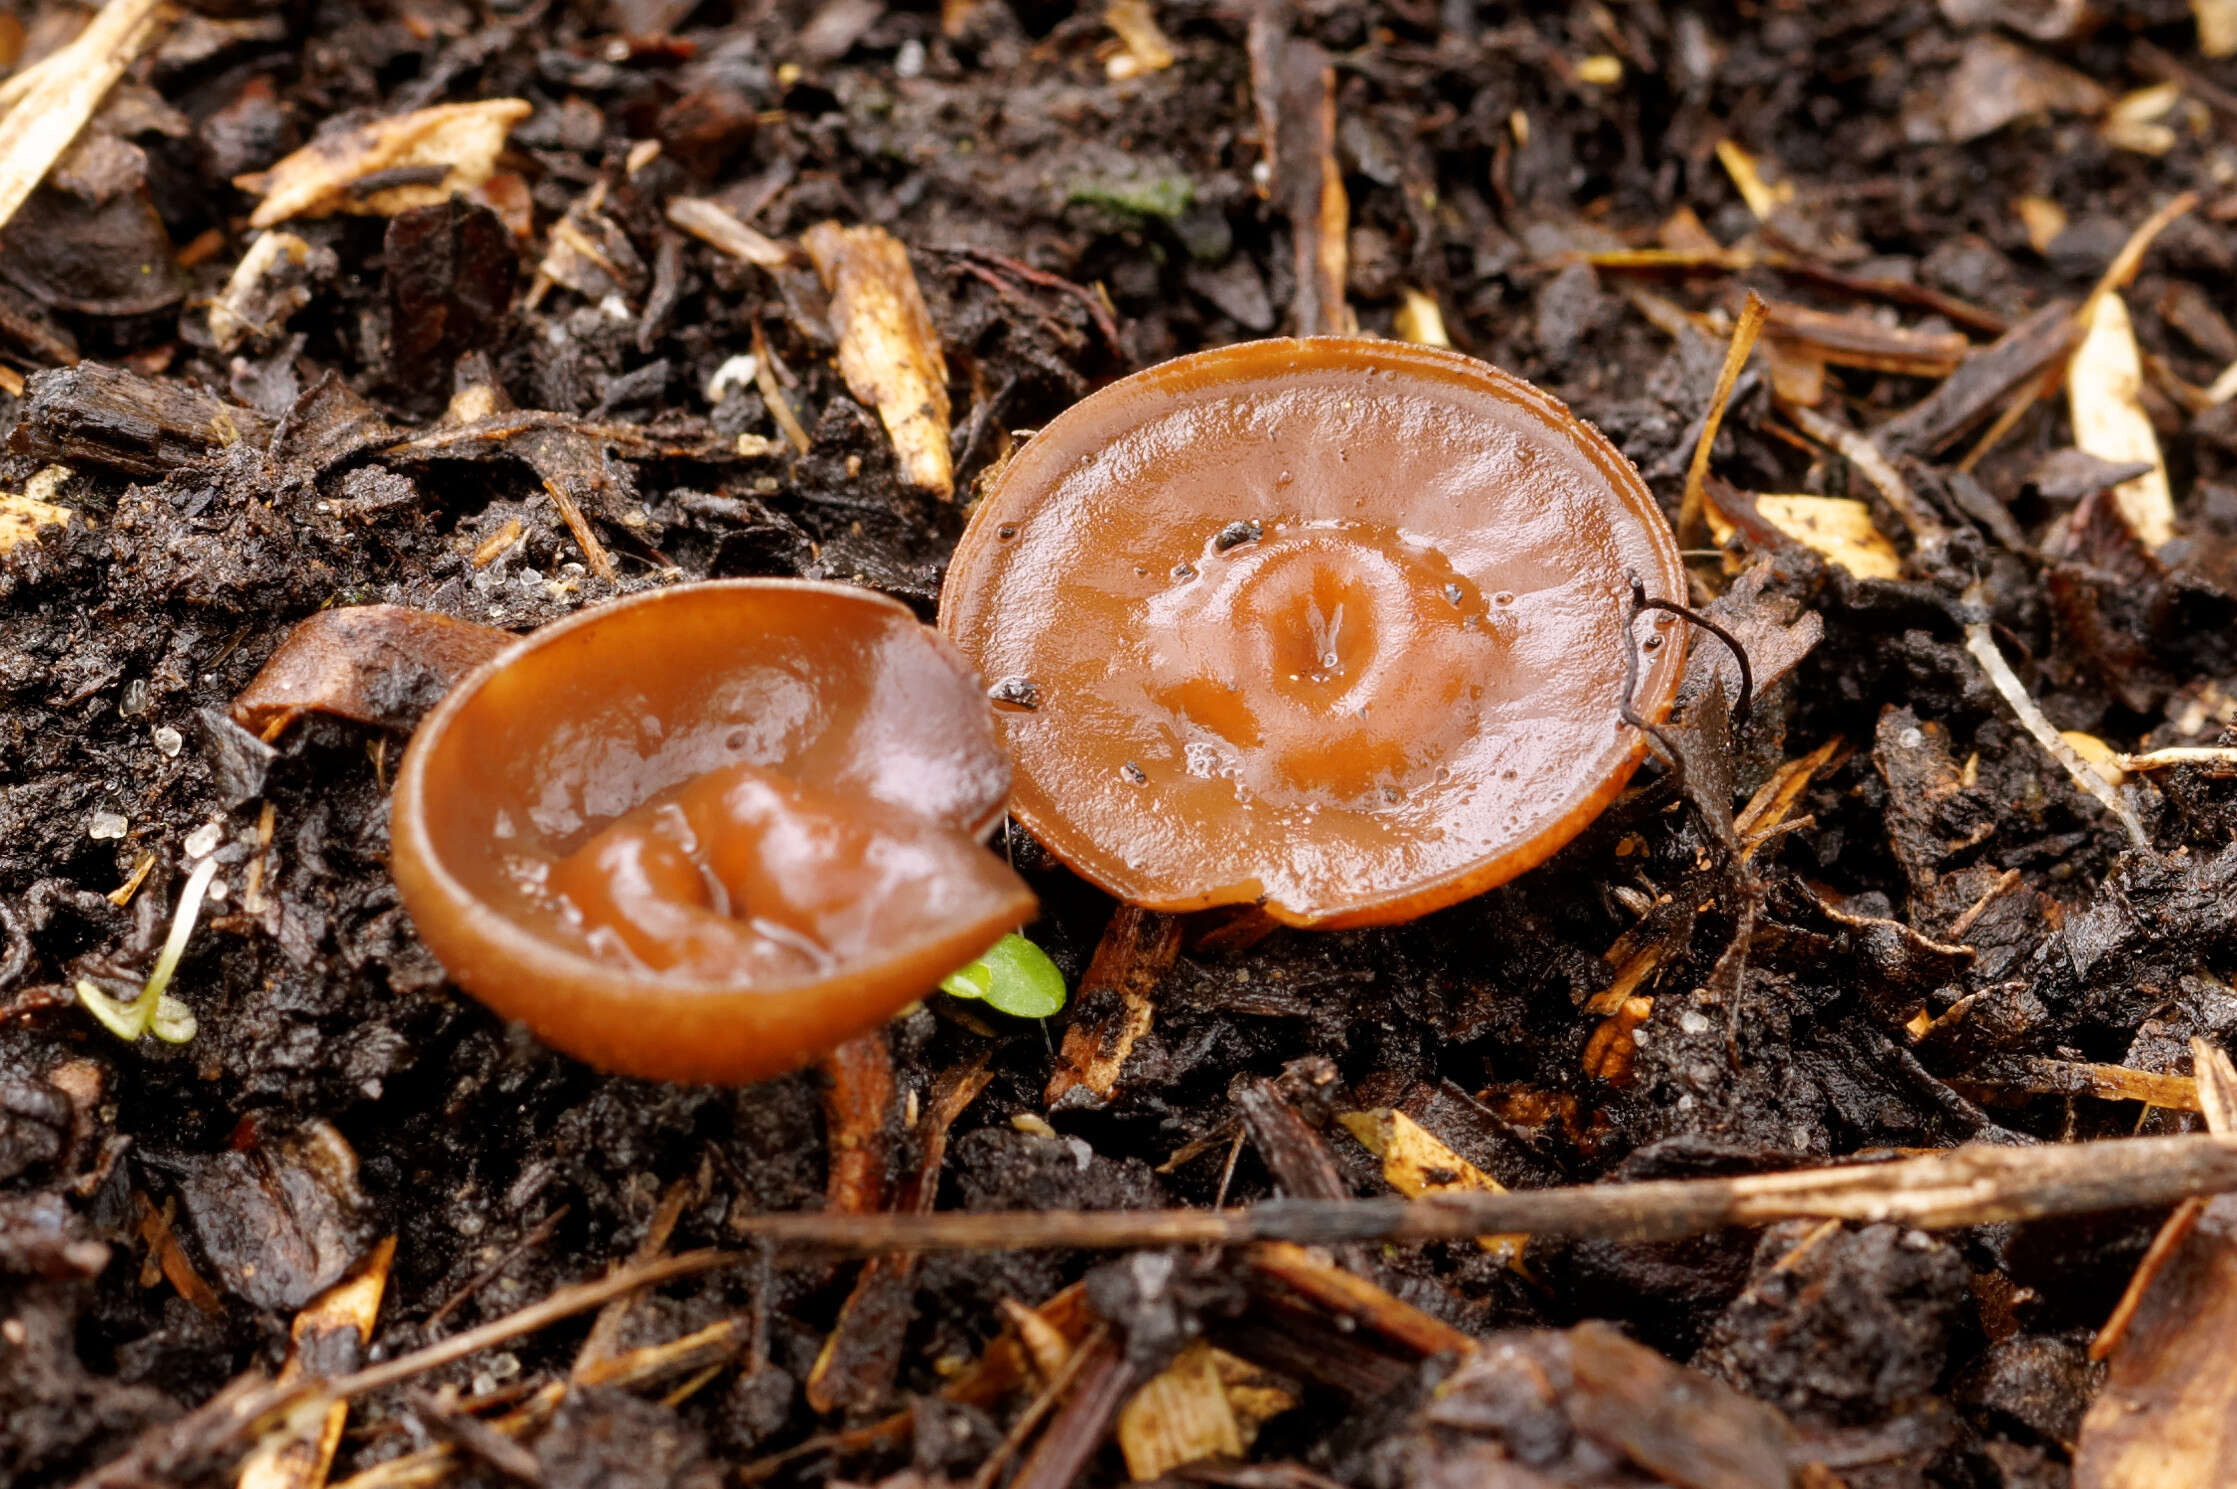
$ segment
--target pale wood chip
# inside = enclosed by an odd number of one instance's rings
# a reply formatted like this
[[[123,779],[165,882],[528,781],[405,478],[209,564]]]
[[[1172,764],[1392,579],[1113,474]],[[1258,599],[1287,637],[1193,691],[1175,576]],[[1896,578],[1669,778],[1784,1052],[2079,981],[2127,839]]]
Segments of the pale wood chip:
[[[2148,550],[2156,550],[2175,536],[2174,510],[2168,477],[2157,437],[2142,403],[2142,367],[2128,312],[2119,293],[2097,295],[2088,313],[2083,340],[2069,364],[2066,386],[2076,446],[2101,459],[2116,462],[2149,462],[2154,469],[2113,488],[2112,497],[2128,528]]]
[[[839,339],[839,368],[852,395],[877,409],[895,447],[903,480],[950,500],[954,494],[946,361],[903,244],[875,224],[850,227],[827,221],[810,229],[801,240],[832,296],[830,316]]]
[[[1780,532],[1858,578],[1892,580],[1901,577],[1901,559],[1890,540],[1873,525],[1869,504],[1859,500],[1803,494],[1759,494],[1753,499],[1757,513]]]
[[[298,216],[323,217],[339,213],[385,216],[447,200],[454,192],[472,191],[490,178],[510,130],[533,112],[533,105],[523,99],[496,99],[436,106],[369,122],[315,139],[265,171],[235,178],[235,186],[264,197],[250,219],[250,226],[264,228]],[[421,168],[443,168],[438,178],[361,189],[374,177]]]
[[[668,202],[664,213],[672,225],[736,259],[766,268],[779,268],[792,258],[790,248],[758,232],[717,202],[703,198],[675,197]]]
[[[74,141],[126,67],[156,38],[168,23],[161,0],[111,0],[70,44],[20,78],[14,103],[0,123],[0,227],[4,227]]]
[[[1467,1189],[1503,1194],[1505,1186],[1449,1147],[1406,1113],[1393,1107],[1339,1114],[1338,1120],[1360,1143],[1381,1160],[1384,1181],[1409,1198],[1446,1190]],[[1518,1266],[1528,1237],[1517,1235],[1486,1235],[1477,1238],[1479,1246],[1507,1266]]]
[[[373,1334],[397,1240],[392,1235],[379,1243],[364,1264],[306,1305],[291,1324],[289,1352],[278,1381],[285,1386],[312,1372],[332,1373],[340,1361],[354,1364]],[[346,1424],[349,1402],[313,1397],[262,1438],[243,1464],[236,1481],[238,1489],[323,1489]],[[348,1340],[337,1348],[336,1335]]]

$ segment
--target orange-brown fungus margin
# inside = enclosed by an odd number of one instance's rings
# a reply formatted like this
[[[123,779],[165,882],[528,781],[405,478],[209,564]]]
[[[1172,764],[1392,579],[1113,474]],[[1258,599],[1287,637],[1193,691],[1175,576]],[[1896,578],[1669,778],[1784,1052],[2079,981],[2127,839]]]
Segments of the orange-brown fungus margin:
[[[863,589],[803,582],[755,580],[686,585],[636,596],[546,626],[476,669],[428,717],[407,748],[392,807],[392,872],[419,932],[458,984],[559,1048],[607,1071],[673,1080],[746,1082],[790,1069],[884,1020],[1034,914],[1032,893],[981,841],[1002,815],[1010,775],[980,683],[947,642],[898,603]]]
[[[1255,901],[1287,924],[1330,927],[1399,922],[1476,894],[1545,860],[1606,806],[1644,755],[1644,737],[1620,720],[1628,648],[1639,657],[1638,713],[1659,720],[1679,682],[1683,641],[1666,614],[1628,624],[1631,576],[1657,599],[1686,598],[1678,549],[1643,480],[1607,440],[1539,389],[1458,353],[1362,337],[1263,341],[1186,356],[1121,380],[1074,406],[1030,439],[974,513],[944,583],[939,624],[992,683],[1002,738],[1016,765],[1012,815],[1073,869],[1125,901],[1170,912]]]

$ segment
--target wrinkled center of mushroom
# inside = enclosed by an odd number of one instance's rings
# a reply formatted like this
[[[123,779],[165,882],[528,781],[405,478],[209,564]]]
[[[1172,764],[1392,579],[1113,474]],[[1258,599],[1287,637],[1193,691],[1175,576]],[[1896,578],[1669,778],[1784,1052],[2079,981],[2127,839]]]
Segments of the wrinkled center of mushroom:
[[[594,953],[687,978],[729,982],[784,981],[828,975],[839,963],[877,947],[881,932],[925,910],[959,874],[953,854],[976,846],[930,822],[865,820],[863,805],[808,788],[756,765],[739,763],[707,773],[621,816],[551,868],[543,886],[578,920]]]
[[[1502,656],[1512,596],[1488,597],[1441,554],[1388,528],[1349,522],[1271,526],[1258,539],[1208,551],[1174,568],[1167,586],[1147,601],[1144,619],[1150,693],[1191,735],[1184,748],[1191,774],[1228,775],[1261,791],[1328,792],[1342,798],[1407,791],[1435,769],[1474,712]]]

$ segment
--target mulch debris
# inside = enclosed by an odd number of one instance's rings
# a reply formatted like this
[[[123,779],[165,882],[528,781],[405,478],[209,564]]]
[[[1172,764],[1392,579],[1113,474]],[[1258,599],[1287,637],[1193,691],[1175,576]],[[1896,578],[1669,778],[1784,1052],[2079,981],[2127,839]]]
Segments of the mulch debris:
[[[2228,4],[1787,6],[1283,4],[608,0],[193,1],[175,10],[38,1],[0,18],[7,123],[0,144],[0,1477],[12,1484],[1064,1485],[1128,1480],[1305,1486],[2209,1486],[2237,1471],[2195,1445],[2237,1415],[2208,1333],[2237,1310],[2232,1201],[1924,1230],[1806,1219],[1669,1238],[890,1253],[860,1264],[739,1246],[750,1217],[780,1212],[1143,1210],[1779,1172],[1943,1148],[2231,1130],[2213,1051],[2237,1040],[2237,60]],[[1046,1027],[938,996],[813,1071],[735,1091],[611,1080],[545,1050],[445,984],[386,873],[388,788],[413,721],[507,633],[685,578],[788,575],[869,585],[930,613],[969,499],[1028,432],[1113,375],[1224,341],[1351,328],[1452,345],[1539,382],[1609,434],[1688,524],[1696,604],[1747,649],[1755,692],[1703,633],[1661,763],[1544,868],[1413,926],[1329,935],[1114,907],[1017,832],[1000,840],[1045,905],[1033,931],[1077,993]],[[168,991],[195,1015],[191,1040],[119,1043],[74,1002],[80,980],[130,996],[156,960],[187,872],[220,867]],[[406,1360],[352,1395],[338,1439],[243,1463],[302,1423],[258,1416],[258,1391]],[[290,1324],[353,1286],[371,1345],[291,1365]],[[1751,293],[1764,335],[1723,404],[1711,395]],[[569,1285],[667,1265],[656,1287],[583,1301]]]

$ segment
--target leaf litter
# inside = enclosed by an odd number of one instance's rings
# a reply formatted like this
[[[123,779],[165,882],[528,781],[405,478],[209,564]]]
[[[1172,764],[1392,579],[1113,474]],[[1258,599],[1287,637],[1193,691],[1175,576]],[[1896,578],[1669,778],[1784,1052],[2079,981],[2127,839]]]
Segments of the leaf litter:
[[[2182,1425],[2227,1416],[2175,1340],[2228,1308],[2208,1202],[2153,1245],[2170,1202],[2226,1183],[2197,1115],[2237,1026],[2237,780],[2230,212],[2210,188],[2227,7],[2161,8],[2131,37],[2056,6],[1704,18],[1636,7],[1463,26],[1417,7],[1224,14],[1131,3],[1072,17],[986,0],[918,14],[861,3],[752,14],[651,3],[162,11],[34,7],[16,32],[0,306],[0,1251],[0,1473],[20,1483],[216,1482],[291,1462],[289,1482],[872,1480],[1428,1483],[1498,1471],[1540,1483],[2130,1483],[2140,1461],[2215,1482]],[[1758,697],[1731,737],[1732,665],[1701,638],[1679,781],[1652,769],[1562,856],[1507,888],[1409,928],[1326,936],[1142,915],[1084,891],[1019,834],[1005,845],[1050,909],[1029,934],[1073,999],[1042,1028],[937,994],[847,1061],[740,1092],[612,1082],[540,1050],[446,990],[385,877],[385,795],[403,738],[474,646],[676,576],[792,575],[868,584],[928,608],[974,484],[1031,430],[1110,376],[1201,345],[1353,323],[1490,358],[1563,396],[1703,524],[1693,599],[1745,646]],[[78,988],[129,1023],[150,986],[193,1017],[188,1043],[113,1040]],[[1935,1201],[1894,1155],[1971,1143],[1973,1209]],[[763,1251],[776,1220],[827,1206],[873,1245]],[[1767,307],[1762,339],[1717,376],[1751,293]]]

